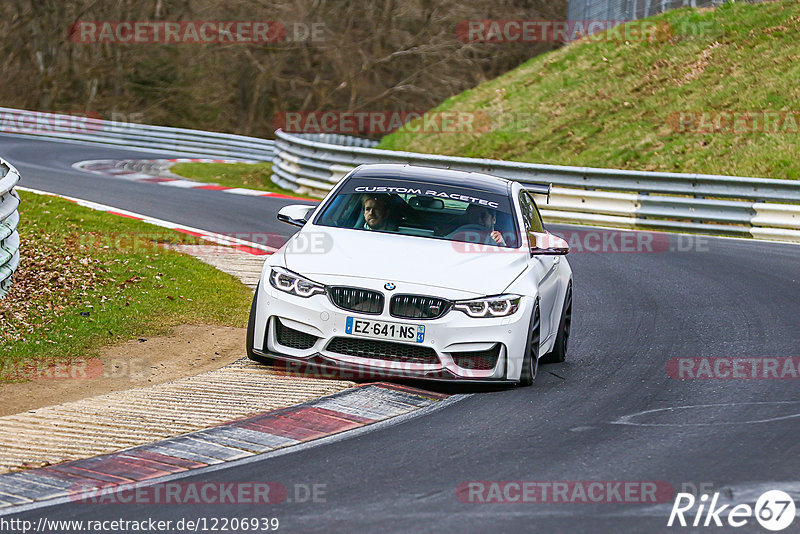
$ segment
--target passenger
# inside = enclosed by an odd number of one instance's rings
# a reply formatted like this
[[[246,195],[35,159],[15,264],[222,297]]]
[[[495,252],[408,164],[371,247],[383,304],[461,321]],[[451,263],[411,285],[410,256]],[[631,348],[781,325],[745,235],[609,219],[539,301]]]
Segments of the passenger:
[[[390,196],[383,194],[366,194],[361,196],[361,201],[364,212],[364,216],[365,222],[363,228],[369,230],[396,231],[397,227],[391,220],[391,209]]]
[[[483,227],[487,231],[494,242],[501,246],[507,246],[501,233],[495,229],[496,219],[496,215],[495,210],[482,206],[474,204],[470,204],[466,211],[466,218],[469,223]]]

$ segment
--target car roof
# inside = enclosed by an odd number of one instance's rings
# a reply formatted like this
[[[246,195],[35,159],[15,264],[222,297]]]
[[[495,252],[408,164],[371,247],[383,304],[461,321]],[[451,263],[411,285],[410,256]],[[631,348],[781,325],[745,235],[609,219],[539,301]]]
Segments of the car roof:
[[[402,164],[370,164],[358,167],[350,176],[354,178],[395,179],[416,179],[428,181],[454,186],[464,187],[508,196],[510,180],[486,174],[463,171]]]

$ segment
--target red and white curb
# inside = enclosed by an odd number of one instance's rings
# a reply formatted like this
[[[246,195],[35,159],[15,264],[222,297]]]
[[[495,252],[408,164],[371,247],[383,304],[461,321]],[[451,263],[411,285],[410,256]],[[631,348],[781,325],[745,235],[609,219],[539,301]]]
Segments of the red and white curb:
[[[37,503],[56,499],[82,501],[81,496],[98,490],[123,489],[131,485],[184,473],[222,463],[241,460],[373,424],[433,406],[451,396],[388,383],[375,383],[360,386],[294,406],[233,421],[225,424],[105,455],[34,469],[0,475],[0,515],[37,507]]]
[[[262,244],[253,242],[176,223],[94,202],[26,187],[16,186],[16,190],[42,195],[58,197],[70,201],[87,208],[141,221],[189,235],[243,252],[255,255],[268,255],[274,253],[277,248]]]
[[[232,194],[249,196],[295,199],[306,201],[310,199],[288,195],[244,188],[237,188],[227,187],[216,184],[195,181],[187,179],[152,174],[130,168],[139,167],[144,169],[153,168],[167,170],[172,164],[188,162],[209,163],[259,163],[250,160],[215,159],[195,158],[175,158],[171,159],[129,160],[87,160],[74,163],[73,168],[84,172],[134,181],[189,189],[212,190]]]

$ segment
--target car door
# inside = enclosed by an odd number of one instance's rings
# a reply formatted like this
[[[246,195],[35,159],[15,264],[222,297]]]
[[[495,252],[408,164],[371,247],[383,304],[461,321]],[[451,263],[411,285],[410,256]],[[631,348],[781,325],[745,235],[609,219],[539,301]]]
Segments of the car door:
[[[530,255],[530,273],[534,278],[540,294],[541,344],[543,346],[549,343],[554,335],[560,319],[557,315],[556,304],[558,289],[556,270],[561,260],[561,256],[543,255]],[[544,232],[541,216],[530,193],[526,191],[520,191],[520,203],[521,213],[530,245],[534,246],[536,242],[534,234]]]

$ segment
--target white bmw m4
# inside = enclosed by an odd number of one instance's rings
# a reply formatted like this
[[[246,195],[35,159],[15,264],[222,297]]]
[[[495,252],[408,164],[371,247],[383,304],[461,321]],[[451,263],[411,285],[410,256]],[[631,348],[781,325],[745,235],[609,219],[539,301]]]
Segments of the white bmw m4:
[[[393,377],[436,380],[532,384],[540,362],[561,362],[566,355],[571,323],[572,271],[564,256],[570,250],[566,241],[545,231],[534,196],[549,194],[549,185],[531,185],[483,174],[395,164],[362,165],[343,178],[318,206],[287,205],[278,212],[278,219],[302,228],[265,262],[250,314],[246,350],[251,359],[266,363],[285,362],[389,379]]]

